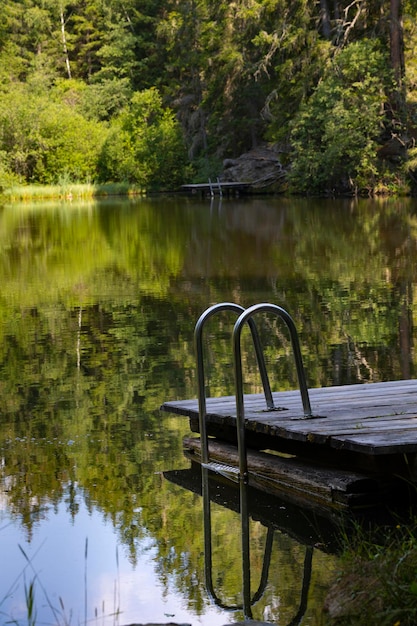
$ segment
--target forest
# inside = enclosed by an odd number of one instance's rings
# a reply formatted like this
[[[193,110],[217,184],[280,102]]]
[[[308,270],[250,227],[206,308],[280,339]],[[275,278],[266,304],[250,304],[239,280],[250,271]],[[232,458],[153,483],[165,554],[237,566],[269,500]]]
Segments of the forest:
[[[98,0],[4,0],[0,5],[0,190],[17,185],[52,185],[69,183],[124,183],[145,191],[176,190],[182,183],[203,182],[222,175],[225,162],[265,145],[277,155],[286,176],[280,179],[278,192],[324,195],[349,194],[413,194],[417,187],[417,5],[415,0],[320,0],[313,3],[306,0]]]

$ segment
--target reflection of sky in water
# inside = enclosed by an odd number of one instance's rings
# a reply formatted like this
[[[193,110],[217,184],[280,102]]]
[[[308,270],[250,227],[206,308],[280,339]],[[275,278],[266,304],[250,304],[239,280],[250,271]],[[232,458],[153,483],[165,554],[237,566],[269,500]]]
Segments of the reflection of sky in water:
[[[90,515],[82,504],[73,524],[62,504],[56,513],[51,510],[45,515],[46,519],[35,528],[31,542],[27,543],[22,530],[10,523],[0,501],[0,551],[3,565],[0,569],[0,625],[12,620],[26,624],[25,580],[28,587],[36,575],[35,590],[37,624],[84,624],[85,614],[85,595],[87,595],[87,620],[106,626],[122,624],[154,622],[161,623],[174,622],[215,626],[228,622],[228,616],[214,608],[207,607],[203,618],[193,614],[185,607],[185,602],[172,591],[163,589],[155,575],[153,559],[155,555],[150,543],[145,539],[140,543],[137,567],[133,568],[127,557],[123,546],[117,545],[117,538],[110,523],[103,523],[102,515],[94,510]],[[32,562],[33,568],[28,567],[19,545]],[[114,610],[118,606],[121,612],[118,618],[114,616]],[[88,540],[87,560],[85,560],[86,537]],[[59,619],[52,612],[50,604],[56,609]],[[60,597],[64,606],[64,611],[60,603]],[[42,589],[48,594],[47,600]]]

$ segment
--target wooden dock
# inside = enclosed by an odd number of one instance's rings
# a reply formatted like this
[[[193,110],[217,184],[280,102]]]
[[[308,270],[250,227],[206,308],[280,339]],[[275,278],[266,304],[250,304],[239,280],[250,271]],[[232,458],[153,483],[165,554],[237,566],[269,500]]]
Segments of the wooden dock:
[[[247,193],[251,187],[252,184],[248,182],[222,182],[218,181],[214,182],[209,181],[208,183],[186,184],[181,186],[181,190],[192,193],[200,193],[203,197],[209,195],[209,196],[220,195],[237,195]]]
[[[280,410],[267,411],[263,394],[245,396],[245,432],[248,452],[249,483],[264,490],[278,493],[298,502],[304,499],[321,507],[351,508],[378,504],[403,498],[405,492],[409,493],[410,485],[417,484],[417,380],[404,380],[391,382],[323,388],[308,390],[314,417],[305,420],[299,391],[273,393],[275,406]],[[207,433],[216,439],[210,443],[216,459],[237,465],[236,442],[236,418],[235,397],[207,398]],[[189,417],[191,432],[198,433],[198,401],[192,400],[165,402],[161,410]],[[199,441],[185,441],[186,450],[198,460]]]

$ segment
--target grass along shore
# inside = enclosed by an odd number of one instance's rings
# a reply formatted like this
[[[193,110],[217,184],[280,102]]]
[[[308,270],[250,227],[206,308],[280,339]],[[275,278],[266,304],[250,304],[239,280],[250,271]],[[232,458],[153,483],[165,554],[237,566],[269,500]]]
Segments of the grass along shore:
[[[53,185],[20,185],[12,186],[2,191],[1,196],[7,201],[27,201],[51,199],[67,200],[84,199],[91,199],[97,197],[101,197],[123,195],[128,196],[141,195],[145,193],[144,190],[127,183],[84,184],[78,183],[64,183]]]
[[[415,510],[407,520],[398,519],[398,523],[366,530],[358,525],[351,536],[346,536],[342,543],[343,552],[340,562],[340,570],[327,594],[324,610],[325,626],[415,626],[417,622],[417,518]]]

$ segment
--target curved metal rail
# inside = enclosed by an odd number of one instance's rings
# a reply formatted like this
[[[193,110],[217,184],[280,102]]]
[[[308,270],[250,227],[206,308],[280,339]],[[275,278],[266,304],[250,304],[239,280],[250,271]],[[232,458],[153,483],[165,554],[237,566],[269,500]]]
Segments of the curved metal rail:
[[[201,454],[203,463],[208,463],[208,444],[206,428],[206,401],[205,378],[203,340],[203,332],[204,326],[208,319],[214,315],[223,311],[231,311],[240,315],[245,312],[244,307],[231,302],[223,302],[210,307],[201,315],[196,324],[194,334],[197,365],[198,396],[199,408],[199,423],[201,442]],[[259,369],[263,386],[267,409],[271,411],[275,409],[261,344],[254,320],[249,319],[248,322],[252,335]]]
[[[242,312],[235,324],[233,332],[233,346],[235,381],[236,411],[239,462],[240,476],[247,481],[247,461],[245,437],[245,425],[244,402],[241,347],[241,332],[244,324],[250,322],[255,314],[262,312],[272,313],[283,320],[287,326],[290,334],[295,361],[302,400],[304,413],[304,418],[309,418],[313,417],[312,413],[299,343],[296,328],[293,320],[286,310],[277,305],[266,303],[261,303],[252,306]]]

